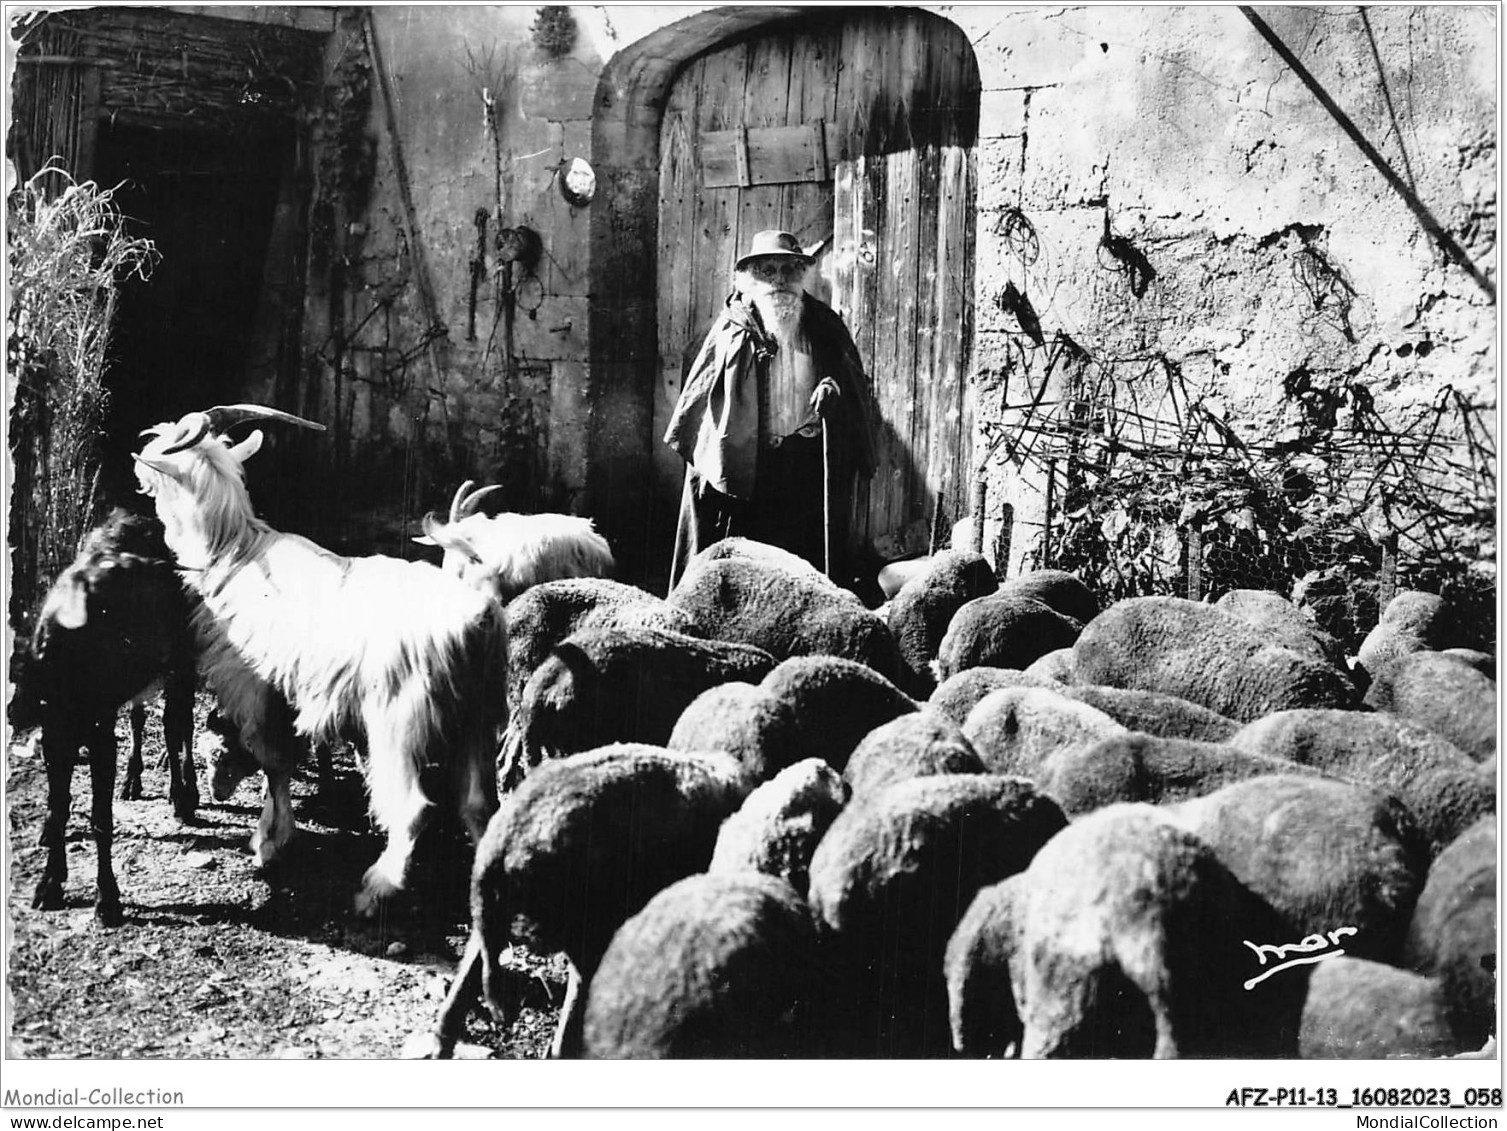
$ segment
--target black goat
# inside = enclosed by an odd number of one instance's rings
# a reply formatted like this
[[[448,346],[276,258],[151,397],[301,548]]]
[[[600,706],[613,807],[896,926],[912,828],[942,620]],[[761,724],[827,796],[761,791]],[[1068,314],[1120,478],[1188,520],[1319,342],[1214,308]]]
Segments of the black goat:
[[[141,797],[143,702],[160,683],[163,689],[163,722],[170,779],[169,796],[180,820],[191,820],[199,800],[192,748],[196,650],[189,624],[189,599],[178,578],[159,521],[118,508],[85,538],[77,557],[54,582],[43,602],[28,649],[18,654],[10,720],[15,729],[39,726],[48,782],[48,806],[39,843],[49,851],[33,900],[33,908],[60,910],[67,876],[65,837],[74,767],[80,748],[87,751],[92,787],[91,824],[98,854],[96,915],[106,926],[116,926],[123,918],[111,857],[117,748],[114,725],[120,706],[131,703],[133,742],[121,798]]]

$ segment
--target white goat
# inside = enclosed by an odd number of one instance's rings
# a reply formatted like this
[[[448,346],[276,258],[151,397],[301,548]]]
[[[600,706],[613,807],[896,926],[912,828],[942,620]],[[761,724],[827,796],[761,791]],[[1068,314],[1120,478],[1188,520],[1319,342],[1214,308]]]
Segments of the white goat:
[[[444,765],[463,822],[478,841],[497,802],[493,762],[505,709],[506,633],[501,605],[432,565],[384,557],[343,558],[304,538],[275,531],[254,515],[241,466],[262,444],[260,430],[234,445],[222,434],[232,423],[253,418],[276,419],[322,430],[322,426],[264,406],[234,405],[192,414],[142,433],[152,437],[137,457],[141,490],[153,497],[170,548],[202,603],[195,625],[205,650],[204,675],[268,777],[267,800],[252,845],[261,864],[274,860],[293,830],[289,779],[302,747],[292,732],[332,741],[345,729],[366,737],[367,783],[372,815],[387,837],[387,847],[366,874],[356,908],[366,914],[404,885],[415,841],[427,822],[430,802],[419,785],[421,770]]]
[[[476,512],[481,498],[499,488],[491,485],[472,492],[474,480],[463,483],[452,500],[448,522],[442,524],[431,511],[422,521],[425,534],[412,540],[421,544],[439,546],[445,551],[441,569],[488,593],[504,604],[528,588],[543,581],[581,577],[610,577],[616,567],[609,545],[588,518],[555,513],[533,514],[505,513],[490,516]]]

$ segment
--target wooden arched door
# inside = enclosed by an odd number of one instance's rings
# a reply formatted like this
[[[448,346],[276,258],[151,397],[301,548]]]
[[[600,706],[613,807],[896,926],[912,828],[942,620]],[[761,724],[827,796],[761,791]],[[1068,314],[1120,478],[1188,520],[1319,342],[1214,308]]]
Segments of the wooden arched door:
[[[908,9],[847,10],[776,24],[692,60],[675,79],[661,120],[658,282],[659,378],[654,405],[656,494],[677,498],[684,465],[659,442],[692,355],[729,292],[733,262],[755,232],[769,227],[789,230],[817,254],[820,277],[812,287],[848,321],[874,386],[884,424],[879,441],[879,470],[855,504],[854,540],[883,560],[924,549],[937,506],[949,523],[968,510],[972,409],[966,378],[972,335],[973,224],[979,80],[972,49],[957,27],[932,14]]]

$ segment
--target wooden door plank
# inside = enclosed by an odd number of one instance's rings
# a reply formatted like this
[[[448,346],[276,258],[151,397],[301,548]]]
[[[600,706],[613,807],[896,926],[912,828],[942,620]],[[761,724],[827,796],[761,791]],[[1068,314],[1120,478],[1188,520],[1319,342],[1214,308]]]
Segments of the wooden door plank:
[[[741,123],[745,128],[762,130],[786,126],[791,72],[791,34],[785,33],[764,36],[750,44],[747,57]],[[788,226],[789,218],[782,214],[783,191],[778,183],[759,183],[740,189],[738,250],[745,249],[757,231]]]

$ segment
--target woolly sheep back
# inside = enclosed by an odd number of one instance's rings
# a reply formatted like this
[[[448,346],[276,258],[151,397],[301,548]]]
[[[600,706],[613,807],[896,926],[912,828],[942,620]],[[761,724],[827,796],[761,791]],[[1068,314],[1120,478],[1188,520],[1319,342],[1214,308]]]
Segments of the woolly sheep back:
[[[1422,886],[1427,865],[1406,811],[1393,797],[1358,785],[1317,776],[1267,775],[1230,784],[1210,794],[1167,807],[1167,812],[1211,846],[1224,864],[1246,886],[1269,903],[1280,917],[1282,937],[1252,941],[1282,945],[1340,928],[1354,928],[1356,935],[1345,938],[1346,953],[1394,963],[1400,955],[1403,935]]]
[[[987,693],[1001,688],[1026,686],[1059,689],[1058,683],[1033,672],[987,666],[964,669],[941,682],[926,701],[926,705],[950,718],[961,727],[974,707]]]
[[[1264,756],[1228,744],[1159,737],[1134,731],[1102,739],[1087,746],[1068,747],[1050,756],[1041,767],[1037,783],[1072,817],[1119,802],[1169,804],[1205,795],[1236,781],[1277,773],[1302,774],[1318,773],[1288,761]]]
[[[1054,753],[1068,748],[1090,745],[1106,737],[1129,733],[1125,727],[1100,710],[1053,690],[1031,687],[1006,687],[989,693],[972,709],[961,730],[990,772],[1034,776]]]
[[[667,742],[683,710],[702,692],[723,682],[760,680],[775,665],[771,656],[755,647],[716,640],[705,640],[659,628],[625,627],[579,630],[555,647],[527,682],[516,717],[510,723],[503,778],[509,784],[543,759],[587,750],[613,742],[639,742],[657,745]]]
[[[1489,757],[1497,748],[1496,683],[1465,660],[1445,652],[1417,651],[1399,657],[1375,672],[1364,703],[1417,724],[1445,738],[1476,761]]]
[[[1467,1051],[1450,1027],[1439,985],[1435,980],[1379,962],[1342,955],[1320,961],[1310,975],[1301,1021],[1298,1055],[1303,1059],[1346,1059],[1437,1058]]]
[[[809,887],[809,866],[816,847],[847,801],[850,791],[837,772],[821,759],[811,758],[792,764],[753,790],[720,829],[708,871],[717,874],[753,871],[785,879],[803,899]]]
[[[759,684],[765,692],[787,702],[796,720],[792,757],[820,756],[840,772],[852,751],[869,731],[900,715],[917,711],[918,705],[897,686],[866,664],[836,656],[798,656],[779,662]]]
[[[930,775],[899,782],[842,811],[818,846],[810,865],[810,903],[819,918],[834,935],[834,959],[847,978],[834,992],[849,1003],[837,1024],[841,1031],[833,1038],[845,1056],[942,1056],[950,1045],[942,964],[947,941],[977,890],[1025,868],[1040,847],[1068,823],[1058,806],[1023,779],[987,774]]]
[[[924,707],[919,711],[902,715],[876,728],[861,740],[848,759],[842,776],[855,798],[866,797],[891,784],[914,777],[943,773],[984,773],[985,766],[957,724],[938,712]]]
[[[1080,683],[1156,691],[1185,698],[1241,723],[1288,707],[1353,707],[1357,697],[1347,673],[1314,658],[1270,642],[1264,633],[1232,614],[1176,596],[1126,598],[1107,609],[1086,625],[1074,645],[1074,678]]]
[[[903,687],[911,694],[922,697],[931,693],[936,684],[929,666],[936,657],[953,616],[968,602],[997,591],[998,583],[986,559],[976,552],[952,549],[939,552],[920,571],[903,585],[890,602],[888,623],[904,665]]]
[[[1116,805],[1075,820],[1049,841],[1011,884],[1009,944],[995,948],[1007,952],[1022,1029],[1022,1058],[1260,1056],[1290,1055],[1301,996],[1297,985],[1269,987],[1261,995],[1248,993],[1236,972],[1251,963],[1244,939],[1266,937],[1277,924],[1269,908],[1238,882],[1210,847],[1158,809],[1144,805]]]
[[[720,751],[737,759],[754,778],[765,781],[802,756],[798,739],[801,730],[799,720],[788,702],[757,685],[734,680],[706,689],[687,705],[676,722],[666,745],[671,749],[689,751]]]
[[[965,669],[982,666],[1024,669],[1049,652],[1073,645],[1082,627],[1080,622],[1059,612],[1042,601],[1003,588],[994,594],[965,603],[952,618],[939,646],[936,661],[937,677],[943,681]]]
[[[812,1006],[819,939],[809,909],[785,881],[751,872],[732,875],[692,875],[662,890],[616,931],[586,992],[583,1046],[587,1058],[622,1059],[699,1058],[775,1058],[812,1056],[818,1019]]]
[[[1201,705],[1171,694],[1148,690],[1074,684],[1062,688],[1062,694],[1085,703],[1105,713],[1129,729],[1158,737],[1213,742],[1226,742],[1242,725]]]
[[[901,678],[901,655],[887,624],[853,595],[812,571],[797,571],[764,557],[716,557],[696,555],[667,599],[668,604],[687,613],[706,637],[760,647],[779,660],[802,655],[834,655],[862,662],[892,681]]]
[[[1496,898],[1498,843],[1495,818],[1486,818],[1474,824],[1438,856],[1431,866],[1408,929],[1405,960],[1412,969],[1438,977],[1451,1022],[1465,1048],[1476,1049],[1495,1031],[1495,970],[1498,908]]]
[[[1279,711],[1246,725],[1231,738],[1231,743],[1253,752],[1310,766],[1326,774],[1367,785],[1395,795],[1409,811],[1433,856],[1484,813],[1496,812],[1496,782],[1482,774],[1470,758],[1443,738],[1387,713],[1313,709]]]

